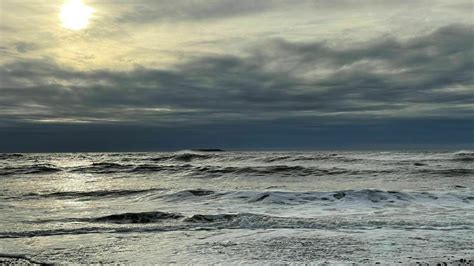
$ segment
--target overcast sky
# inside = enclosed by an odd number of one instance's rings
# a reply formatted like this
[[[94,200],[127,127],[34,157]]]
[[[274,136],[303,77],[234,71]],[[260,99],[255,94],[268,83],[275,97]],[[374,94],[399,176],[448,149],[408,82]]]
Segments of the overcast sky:
[[[168,150],[192,148],[259,149],[421,149],[429,148],[456,149],[474,148],[474,5],[472,1],[444,0],[372,0],[312,0],[82,0],[93,12],[86,26],[78,30],[65,27],[59,16],[66,1],[54,0],[0,0],[0,151],[113,151]]]

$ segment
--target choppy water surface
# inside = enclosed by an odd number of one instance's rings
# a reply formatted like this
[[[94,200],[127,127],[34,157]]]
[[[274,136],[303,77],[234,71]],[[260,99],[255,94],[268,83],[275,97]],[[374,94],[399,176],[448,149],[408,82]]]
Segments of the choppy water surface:
[[[474,242],[474,153],[469,151],[451,152],[208,152],[182,151],[173,153],[98,153],[50,154],[0,154],[0,252],[5,256],[22,256],[36,262],[75,263],[215,263],[368,262],[448,262],[461,259],[472,259]]]

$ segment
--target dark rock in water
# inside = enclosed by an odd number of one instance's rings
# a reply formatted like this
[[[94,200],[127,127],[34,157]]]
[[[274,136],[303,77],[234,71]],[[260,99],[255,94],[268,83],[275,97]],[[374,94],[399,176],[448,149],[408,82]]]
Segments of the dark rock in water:
[[[192,151],[205,152],[225,152],[225,150],[219,149],[192,149]]]
[[[341,199],[345,197],[347,195],[343,192],[339,192],[333,195],[333,197],[337,199]]]

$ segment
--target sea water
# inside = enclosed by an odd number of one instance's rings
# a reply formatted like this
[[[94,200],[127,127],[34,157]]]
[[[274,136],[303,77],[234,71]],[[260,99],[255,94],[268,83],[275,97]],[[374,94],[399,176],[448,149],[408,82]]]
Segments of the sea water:
[[[194,263],[198,264],[209,263],[365,263],[468,262],[474,257],[474,153],[469,151],[389,152],[230,152],[178,151],[180,152],[117,153],[0,154],[0,257],[20,258],[35,263]]]

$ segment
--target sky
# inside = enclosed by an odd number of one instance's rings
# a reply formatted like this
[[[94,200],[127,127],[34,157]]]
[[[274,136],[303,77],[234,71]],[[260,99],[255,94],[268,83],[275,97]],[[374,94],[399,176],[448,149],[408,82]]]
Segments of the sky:
[[[129,151],[177,150],[195,148],[218,148],[240,150],[360,149],[472,149],[474,145],[474,2],[461,0],[238,0],[0,0],[0,152]]]

